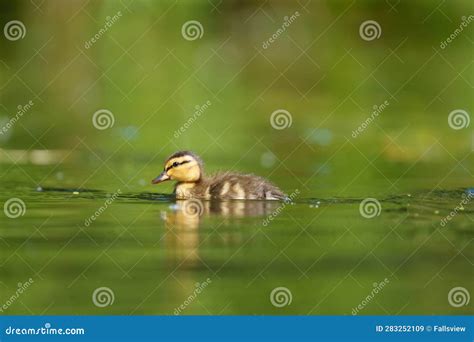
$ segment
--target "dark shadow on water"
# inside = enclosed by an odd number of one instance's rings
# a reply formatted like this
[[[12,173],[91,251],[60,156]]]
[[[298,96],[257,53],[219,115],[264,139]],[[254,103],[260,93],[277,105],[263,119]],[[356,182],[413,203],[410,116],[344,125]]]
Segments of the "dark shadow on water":
[[[428,205],[438,205],[442,208],[444,203],[459,199],[465,196],[470,196],[474,197],[474,188],[469,188],[465,189],[443,190],[428,190],[411,193],[390,195],[385,197],[379,197],[368,194],[368,197],[358,197],[310,198],[302,198],[291,201],[291,204],[325,205],[338,204],[354,204],[359,203],[367,198],[374,198],[381,203],[388,203],[402,205],[412,202],[423,202]],[[67,188],[39,187],[32,192],[43,194],[45,198],[53,198],[58,199],[62,196],[67,199],[74,195],[77,198],[87,198],[97,200],[110,198],[113,194],[102,190],[81,188]],[[239,200],[230,201],[226,201],[228,207],[220,205],[225,201],[214,200],[210,201],[202,200],[203,203],[209,203],[209,212],[226,211],[231,202],[237,207],[237,212],[248,212],[249,215],[258,215],[259,213],[264,212],[266,207],[274,207],[274,205],[268,203],[285,203],[281,201]],[[169,194],[145,192],[138,193],[121,193],[117,195],[117,201],[131,201],[136,202],[143,201],[148,203],[151,201],[168,202],[172,203],[177,201],[173,195]],[[258,209],[250,209],[251,205]],[[249,205],[241,205],[245,203]]]

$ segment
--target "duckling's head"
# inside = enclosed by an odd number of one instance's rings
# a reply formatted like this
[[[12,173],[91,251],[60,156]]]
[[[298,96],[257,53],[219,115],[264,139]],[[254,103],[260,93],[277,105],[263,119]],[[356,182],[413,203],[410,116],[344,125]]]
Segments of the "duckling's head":
[[[202,162],[200,158],[192,152],[186,151],[181,151],[173,154],[166,160],[163,172],[159,176],[152,180],[152,184],[157,184],[167,180],[175,180],[179,182],[197,182],[201,179],[202,173]]]

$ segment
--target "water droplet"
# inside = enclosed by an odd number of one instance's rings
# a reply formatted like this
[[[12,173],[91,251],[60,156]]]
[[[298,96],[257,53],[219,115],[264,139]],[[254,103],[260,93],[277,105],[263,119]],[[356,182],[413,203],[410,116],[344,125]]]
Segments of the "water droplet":
[[[73,193],[74,195],[78,195],[80,193],[78,191],[74,191]]]
[[[276,161],[276,157],[273,153],[268,151],[268,152],[263,153],[261,156],[261,164],[263,167],[270,168],[274,165]]]
[[[315,144],[322,146],[327,146],[331,144],[333,138],[333,134],[331,130],[327,128],[319,128],[309,133],[309,141]]]

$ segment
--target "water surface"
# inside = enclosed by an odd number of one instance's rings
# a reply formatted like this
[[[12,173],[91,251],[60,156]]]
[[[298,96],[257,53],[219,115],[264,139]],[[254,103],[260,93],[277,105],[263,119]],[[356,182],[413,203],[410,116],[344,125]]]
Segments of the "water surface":
[[[395,194],[377,198],[381,208],[361,215],[360,204],[366,197],[347,197],[295,198],[293,203],[256,201],[194,202],[176,201],[169,195],[147,191],[135,192],[67,187],[30,186],[15,184],[15,190],[8,189],[8,182],[1,192],[2,203],[12,197],[21,198],[27,206],[25,214],[17,218],[2,217],[0,231],[2,288],[0,302],[5,303],[16,292],[18,285],[32,279],[33,283],[4,312],[10,314],[230,314],[350,314],[381,282],[386,286],[357,313],[362,314],[460,314],[469,312],[468,307],[455,308],[448,304],[447,293],[455,286],[469,287],[473,279],[472,269],[473,207],[469,202],[443,227],[440,221],[458,206],[466,196],[466,189],[437,190]],[[93,291],[104,286],[113,291],[114,304],[102,308],[95,305],[92,299]],[[286,287],[291,293],[291,303],[281,308],[272,305],[270,294],[276,287]],[[29,173],[44,176],[44,170],[26,167]],[[195,290],[203,284],[204,288],[196,295]]]

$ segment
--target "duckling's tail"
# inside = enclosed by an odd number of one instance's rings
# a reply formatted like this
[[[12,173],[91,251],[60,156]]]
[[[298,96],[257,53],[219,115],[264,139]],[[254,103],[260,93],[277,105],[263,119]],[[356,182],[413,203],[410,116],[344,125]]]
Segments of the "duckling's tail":
[[[264,196],[265,199],[268,200],[278,200],[287,202],[292,200],[284,193],[279,189],[275,187],[273,187],[269,189],[265,189]]]

